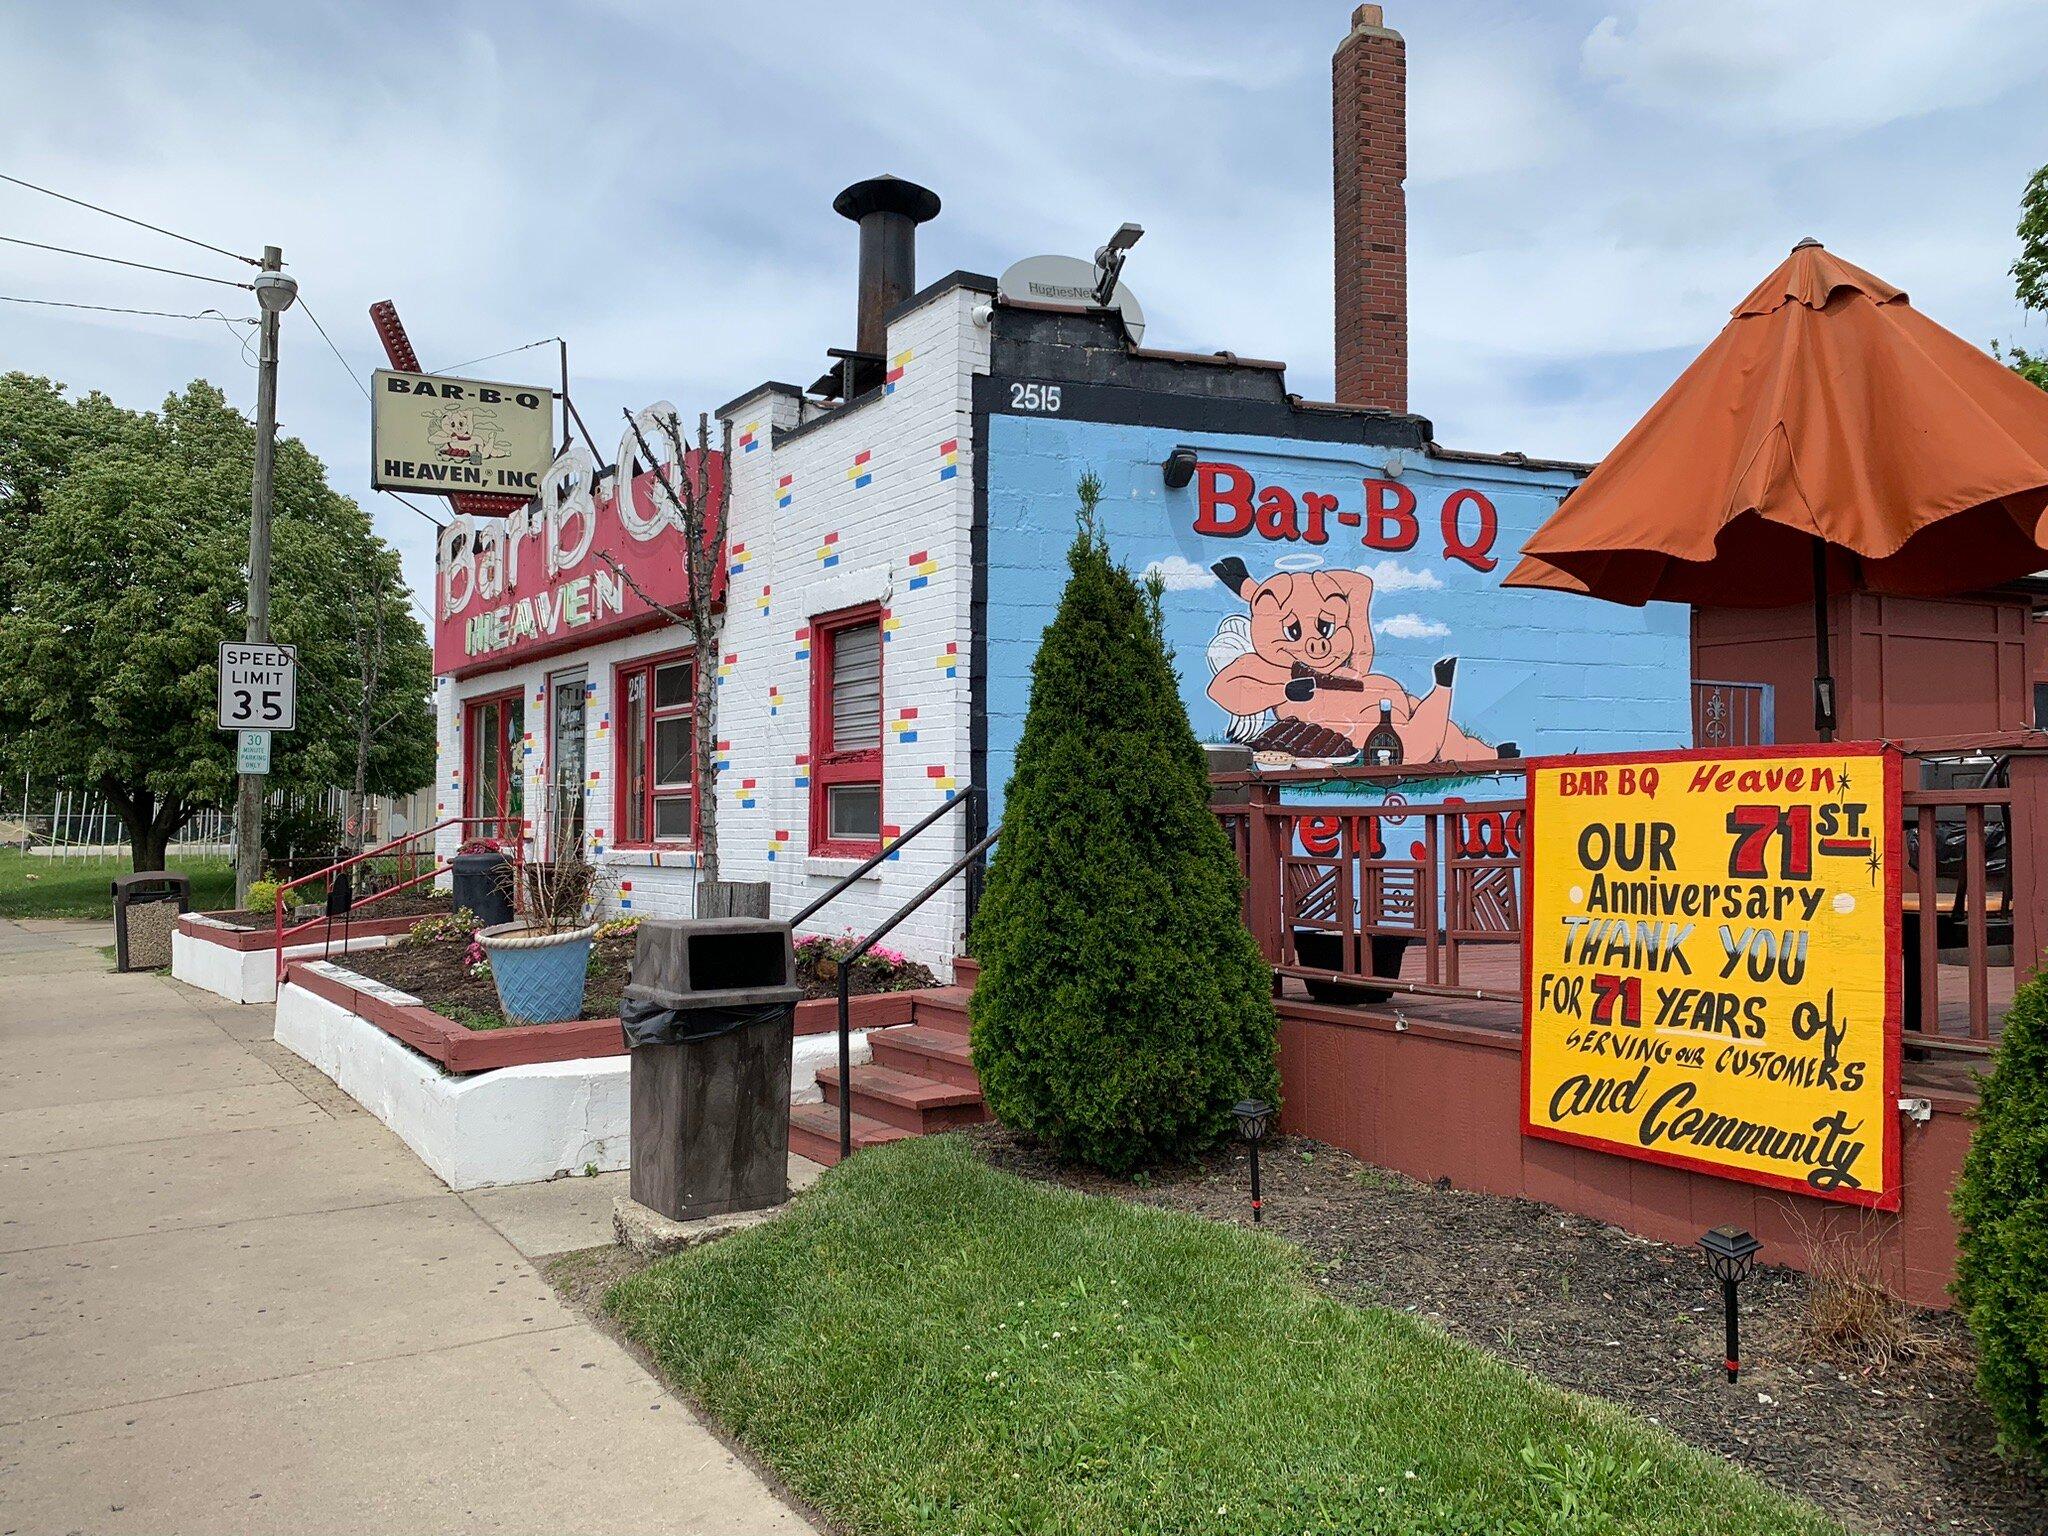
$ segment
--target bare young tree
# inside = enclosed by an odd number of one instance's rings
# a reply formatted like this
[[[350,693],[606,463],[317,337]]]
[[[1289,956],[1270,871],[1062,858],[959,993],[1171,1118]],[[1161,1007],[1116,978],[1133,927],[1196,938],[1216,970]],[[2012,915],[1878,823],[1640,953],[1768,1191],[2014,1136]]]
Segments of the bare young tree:
[[[716,886],[720,883],[716,799],[716,682],[724,615],[711,601],[727,527],[731,424],[724,422],[718,458],[711,453],[708,414],[699,414],[694,452],[687,451],[679,417],[673,410],[655,419],[670,454],[665,461],[656,455],[631,411],[624,415],[642,457],[680,523],[684,540],[688,606],[681,612],[652,598],[611,555],[601,555],[604,562],[641,599],[672,621],[687,626],[692,638],[694,703],[692,766],[698,834],[699,886]],[[631,464],[618,466],[618,495],[631,495]]]

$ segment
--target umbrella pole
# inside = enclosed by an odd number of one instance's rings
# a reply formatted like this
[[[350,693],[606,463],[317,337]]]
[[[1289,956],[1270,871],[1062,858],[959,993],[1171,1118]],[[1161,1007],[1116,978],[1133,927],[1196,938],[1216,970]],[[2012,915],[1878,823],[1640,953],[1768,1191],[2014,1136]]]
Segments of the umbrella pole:
[[[1827,549],[1824,541],[1816,537],[1813,544],[1814,609],[1816,641],[1816,675],[1814,688],[1815,726],[1820,742],[1831,742],[1835,739],[1836,717],[1834,679],[1831,672],[1830,651],[1830,618],[1828,606]]]

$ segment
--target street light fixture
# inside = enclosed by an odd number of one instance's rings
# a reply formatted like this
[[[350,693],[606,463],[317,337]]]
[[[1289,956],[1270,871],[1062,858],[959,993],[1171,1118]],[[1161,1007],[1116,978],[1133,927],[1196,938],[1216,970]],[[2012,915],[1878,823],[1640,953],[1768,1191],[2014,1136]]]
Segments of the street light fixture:
[[[1706,1253],[1712,1273],[1721,1283],[1724,1303],[1725,1365],[1728,1382],[1735,1382],[1739,1377],[1740,1362],[1737,1287],[1753,1273],[1756,1254],[1763,1245],[1746,1230],[1731,1226],[1723,1226],[1708,1230],[1699,1241],[1699,1247]]]
[[[260,307],[268,314],[281,314],[290,308],[296,298],[299,286],[294,278],[280,271],[265,270],[258,273],[252,284]]]
[[[1246,1099],[1233,1106],[1240,1136],[1249,1146],[1253,1221],[1262,1224],[1262,1203],[1260,1177],[1259,1146],[1267,1128],[1272,1112],[1271,1106],[1260,1100]]]
[[[1199,457],[1191,446],[1177,446],[1161,464],[1164,483],[1167,489],[1179,489],[1184,487],[1192,480]]]

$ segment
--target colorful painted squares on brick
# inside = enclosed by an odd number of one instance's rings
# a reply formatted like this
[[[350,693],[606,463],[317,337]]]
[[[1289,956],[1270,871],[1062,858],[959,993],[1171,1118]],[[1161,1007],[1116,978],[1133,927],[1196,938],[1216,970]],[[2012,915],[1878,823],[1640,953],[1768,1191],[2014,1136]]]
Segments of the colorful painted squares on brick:
[[[751,778],[742,779],[738,793],[738,802],[741,809],[753,809],[756,805],[756,798],[755,793],[757,781]]]
[[[816,557],[821,567],[827,569],[837,566],[840,561],[839,534],[836,530],[826,533],[816,553]]]
[[[958,463],[958,442],[956,438],[949,438],[940,444],[938,450],[939,464],[938,479],[942,481],[949,480],[957,477]]]
[[[904,375],[907,365],[914,358],[914,350],[907,349],[891,357],[889,370],[885,373],[885,395],[893,394],[898,384]]]
[[[621,879],[618,886],[619,896],[618,905],[622,911],[633,909],[633,902],[631,895],[633,888],[633,881]]]
[[[870,465],[872,450],[864,450],[856,456],[846,472],[846,478],[855,489],[866,488],[872,482],[872,472]]]
[[[778,685],[770,684],[768,691],[768,710],[771,717],[779,715],[781,697]]]
[[[916,707],[904,707],[890,723],[890,730],[895,740],[901,743],[911,743],[917,741],[918,737],[917,723],[918,711]]]
[[[757,611],[763,617],[768,616],[771,610],[771,587],[764,585],[756,601]]]
[[[791,505],[793,498],[793,474],[785,474],[778,479],[776,506],[785,510]]]
[[[786,829],[777,829],[769,840],[766,857],[770,861],[776,861],[781,853],[786,852],[790,845],[790,832]]]
[[[729,555],[728,575],[738,576],[744,573],[751,558],[751,554],[744,542],[732,544]]]
[[[885,846],[892,842],[900,836],[901,830],[899,826],[891,824],[884,824],[881,828],[881,836]],[[901,849],[891,848],[887,855],[887,861],[896,861],[900,859]]]
[[[944,792],[948,800],[953,798],[957,788],[956,780],[951,776],[944,765],[935,764],[927,766],[926,771],[928,779],[933,785]]]
[[[738,445],[743,452],[750,453],[756,450],[759,445],[758,434],[761,423],[757,421],[745,424],[737,440]]]
[[[606,850],[604,831],[601,827],[594,827],[589,830],[588,838],[593,856],[602,856]]]
[[[730,676],[737,661],[737,653],[726,653],[717,670],[716,677],[717,685],[722,687]]]
[[[714,742],[714,767],[716,771],[722,773],[730,769],[730,740],[719,739]]]
[[[795,758],[794,788],[805,789],[809,787],[810,779],[809,758],[808,754],[798,754]]]
[[[929,557],[928,551],[920,550],[910,555],[907,562],[910,575],[908,586],[909,590],[918,590],[928,585],[931,576],[939,570],[938,563]]]
[[[943,652],[935,658],[935,665],[944,671],[945,676],[951,678],[957,676],[958,654],[957,642],[948,642]]]
[[[893,614],[892,610],[888,608],[883,608],[881,624],[884,644],[891,642],[897,630],[901,628],[901,619]]]
[[[796,630],[794,637],[794,659],[799,662],[807,660],[810,655],[810,628],[806,626]]]

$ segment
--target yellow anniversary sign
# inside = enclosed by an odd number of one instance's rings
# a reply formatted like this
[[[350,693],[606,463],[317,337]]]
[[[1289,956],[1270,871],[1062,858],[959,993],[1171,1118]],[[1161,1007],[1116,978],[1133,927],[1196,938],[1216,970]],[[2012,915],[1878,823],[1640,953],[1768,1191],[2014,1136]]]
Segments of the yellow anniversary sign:
[[[1842,745],[1530,760],[1525,919],[1524,1128],[1530,1134],[1811,1195],[1892,1210],[1898,1203],[1900,765],[1897,755],[1871,745]]]

